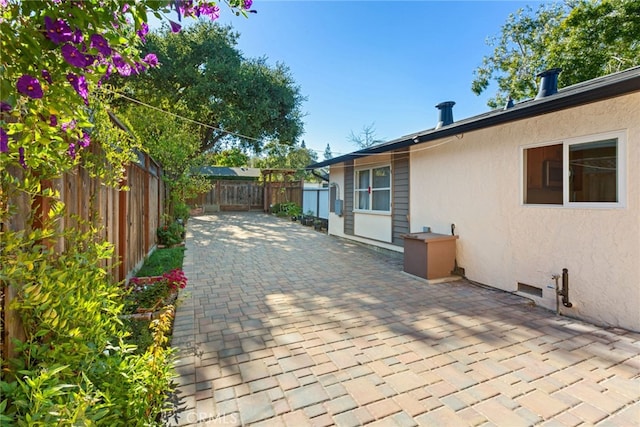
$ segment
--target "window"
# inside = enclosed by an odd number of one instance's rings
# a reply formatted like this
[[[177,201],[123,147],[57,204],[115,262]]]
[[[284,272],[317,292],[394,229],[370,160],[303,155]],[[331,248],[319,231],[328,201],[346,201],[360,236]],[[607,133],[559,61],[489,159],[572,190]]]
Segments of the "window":
[[[569,202],[619,202],[617,179],[618,168],[617,139],[608,139],[600,141],[578,144],[572,144],[568,146],[569,174]]]
[[[580,207],[616,207],[624,205],[624,185],[624,133],[616,132],[596,136],[575,138],[559,143],[523,148],[524,185],[523,186],[524,204],[542,204]]]
[[[354,201],[355,209],[382,212],[390,212],[391,208],[391,170],[390,166],[384,166],[368,169],[357,170],[355,173],[355,179],[356,187],[354,193]]]

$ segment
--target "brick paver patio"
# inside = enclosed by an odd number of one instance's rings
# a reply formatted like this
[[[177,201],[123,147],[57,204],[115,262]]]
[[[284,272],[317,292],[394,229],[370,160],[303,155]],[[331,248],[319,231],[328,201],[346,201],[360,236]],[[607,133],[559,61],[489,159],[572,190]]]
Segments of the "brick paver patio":
[[[308,227],[260,213],[226,214],[195,217],[189,220],[185,269],[189,282],[175,320],[173,346],[180,348],[177,370],[185,410],[171,425],[350,426],[366,425],[377,426],[522,426],[537,425],[560,426],[640,426],[640,334],[622,330],[602,328],[535,307],[527,299],[460,281],[431,285],[402,272],[402,255],[392,256],[317,232]]]

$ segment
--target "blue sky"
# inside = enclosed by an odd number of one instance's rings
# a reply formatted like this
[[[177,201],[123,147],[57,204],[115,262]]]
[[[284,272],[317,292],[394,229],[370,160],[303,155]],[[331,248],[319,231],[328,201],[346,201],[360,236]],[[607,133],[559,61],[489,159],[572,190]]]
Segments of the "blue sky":
[[[266,57],[271,65],[280,62],[288,66],[307,101],[303,104],[305,133],[302,137],[308,148],[317,150],[319,161],[328,142],[334,155],[347,153],[358,149],[347,138],[351,131],[360,132],[364,126],[374,123],[375,137],[386,140],[435,126],[439,114],[435,105],[443,101],[455,101],[454,121],[490,110],[485,104],[491,93],[476,96],[470,90],[474,71],[491,49],[485,42],[488,37],[498,35],[508,15],[529,4],[536,9],[538,1],[359,1],[254,0],[254,8],[259,12],[246,18],[233,16],[225,7],[219,22],[232,25],[240,35],[238,47],[247,58]]]

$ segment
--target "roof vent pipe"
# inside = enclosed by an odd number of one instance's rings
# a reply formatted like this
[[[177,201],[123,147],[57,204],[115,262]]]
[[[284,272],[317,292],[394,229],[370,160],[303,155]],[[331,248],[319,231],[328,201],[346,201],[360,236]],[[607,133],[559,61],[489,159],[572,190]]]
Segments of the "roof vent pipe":
[[[453,116],[452,109],[456,102],[451,101],[447,101],[437,104],[436,106],[439,110],[439,119],[435,129],[438,129],[442,127],[453,123]]]
[[[505,105],[503,109],[504,110],[510,109],[511,108],[515,105],[513,99],[509,96]]]
[[[536,76],[541,78],[538,94],[536,95],[535,99],[540,99],[557,93],[558,89],[557,85],[558,81],[558,76],[562,70],[561,68],[554,68],[547,70],[540,73]]]

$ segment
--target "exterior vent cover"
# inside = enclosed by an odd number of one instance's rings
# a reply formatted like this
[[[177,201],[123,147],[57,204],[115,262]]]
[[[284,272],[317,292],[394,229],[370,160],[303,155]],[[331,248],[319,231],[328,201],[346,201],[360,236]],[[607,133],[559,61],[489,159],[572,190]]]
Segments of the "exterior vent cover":
[[[438,122],[435,128],[436,130],[442,127],[454,123],[452,109],[456,102],[452,101],[445,101],[447,102],[442,102],[436,105],[439,110],[439,117]]]
[[[518,292],[527,293],[525,294],[533,295],[538,297],[542,297],[543,293],[542,289],[534,286],[519,282],[518,283]]]

